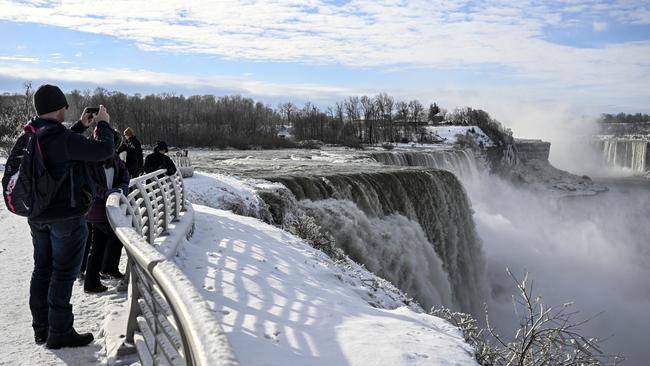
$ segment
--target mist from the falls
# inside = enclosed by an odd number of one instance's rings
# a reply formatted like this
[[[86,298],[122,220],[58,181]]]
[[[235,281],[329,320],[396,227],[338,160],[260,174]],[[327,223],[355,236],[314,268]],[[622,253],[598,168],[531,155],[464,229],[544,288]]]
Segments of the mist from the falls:
[[[526,270],[534,280],[536,292],[541,295],[546,304],[557,305],[573,301],[580,320],[604,312],[582,327],[583,334],[602,338],[612,338],[605,342],[605,351],[622,352],[629,358],[626,364],[639,365],[650,358],[650,349],[647,345],[647,333],[650,328],[650,233],[650,187],[646,184],[625,183],[610,185],[608,192],[588,197],[555,198],[515,186],[503,179],[483,171],[476,176],[461,176],[474,210],[474,220],[486,254],[487,276],[491,291],[487,302],[491,319],[503,334],[512,334],[519,324],[513,312],[512,297],[516,290],[512,281],[506,274],[506,267],[521,276]],[[480,303],[486,299],[474,299]]]

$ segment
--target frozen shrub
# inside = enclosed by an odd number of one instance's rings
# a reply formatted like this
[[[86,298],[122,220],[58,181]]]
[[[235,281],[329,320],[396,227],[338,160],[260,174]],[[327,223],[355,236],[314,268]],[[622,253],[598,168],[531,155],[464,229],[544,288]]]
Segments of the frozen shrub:
[[[532,288],[532,280],[529,281],[527,272],[520,282],[509,270],[508,273],[517,285],[518,293],[514,298],[516,314],[520,316],[520,327],[515,333],[513,339],[508,340],[498,334],[486,315],[487,328],[481,328],[471,315],[452,311],[446,308],[432,309],[431,314],[445,319],[460,328],[466,341],[474,347],[476,360],[482,365],[510,366],[557,365],[561,366],[616,365],[624,360],[620,355],[606,355],[600,348],[600,340],[580,334],[580,327],[590,320],[577,320],[573,318],[578,312],[569,310],[573,303],[568,303],[555,307],[550,307],[541,302],[541,296],[534,296]]]
[[[335,240],[329,235],[323,233],[320,226],[316,222],[313,217],[303,214],[295,216],[287,226],[287,230],[293,234],[303,239],[316,249],[320,250],[336,261],[344,258],[345,256],[342,250],[335,246]]]

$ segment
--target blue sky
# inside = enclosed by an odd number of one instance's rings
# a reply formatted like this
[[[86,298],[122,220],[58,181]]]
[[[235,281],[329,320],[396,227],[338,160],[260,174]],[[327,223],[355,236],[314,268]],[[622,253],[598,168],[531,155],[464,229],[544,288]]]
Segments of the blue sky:
[[[0,0],[0,92],[19,92],[23,81],[31,80],[37,85],[44,82],[60,84],[65,90],[104,88],[132,93],[221,94],[240,93],[273,105],[289,99],[299,104],[309,99],[323,106],[350,95],[388,93],[405,100],[417,98],[426,103],[435,101],[448,108],[467,105],[498,111],[514,104],[535,106],[541,109],[559,106],[583,114],[622,111],[650,112],[650,7],[647,1],[524,1],[504,0],[482,1],[425,1],[369,0],[333,1],[313,0],[168,2],[134,1],[10,1]]]

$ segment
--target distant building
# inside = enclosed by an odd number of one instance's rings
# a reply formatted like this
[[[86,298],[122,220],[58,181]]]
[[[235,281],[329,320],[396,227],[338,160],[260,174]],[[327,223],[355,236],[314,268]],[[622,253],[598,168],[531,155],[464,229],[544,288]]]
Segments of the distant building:
[[[288,126],[284,125],[281,125],[277,133],[277,137],[284,139],[293,139],[292,129]]]

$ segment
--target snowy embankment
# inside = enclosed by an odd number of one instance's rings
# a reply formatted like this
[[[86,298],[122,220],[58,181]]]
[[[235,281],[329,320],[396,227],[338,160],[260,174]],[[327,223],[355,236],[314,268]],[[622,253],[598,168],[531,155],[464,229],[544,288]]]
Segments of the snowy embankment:
[[[482,129],[477,126],[456,126],[446,125],[444,126],[427,126],[426,129],[428,133],[441,139],[447,144],[457,144],[457,135],[468,135],[473,136],[477,144],[482,143],[485,147],[493,146],[492,140],[484,133]]]
[[[177,262],[203,294],[222,323],[237,356],[244,365],[475,365],[473,351],[463,340],[459,331],[445,320],[425,314],[417,305],[404,305],[402,293],[353,262],[335,263],[328,257],[289,233],[250,217],[239,216],[227,211],[195,204],[196,232],[177,257]],[[221,207],[223,203],[236,202],[238,207],[244,206],[255,212],[259,207],[252,183],[214,174],[198,174],[186,180],[188,196],[198,202]]]

